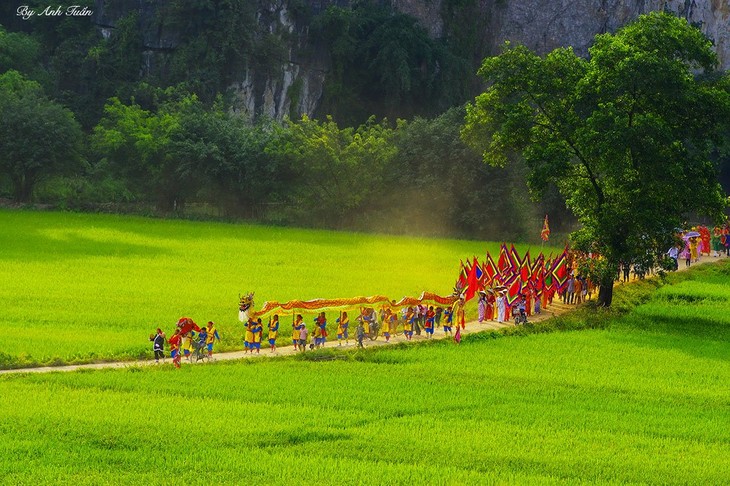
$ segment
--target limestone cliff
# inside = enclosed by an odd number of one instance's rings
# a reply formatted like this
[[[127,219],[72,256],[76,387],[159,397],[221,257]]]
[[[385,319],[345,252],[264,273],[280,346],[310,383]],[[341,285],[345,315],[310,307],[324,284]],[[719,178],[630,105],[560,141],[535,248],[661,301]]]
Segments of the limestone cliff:
[[[573,46],[579,55],[586,55],[595,34],[614,31],[643,13],[658,10],[672,11],[696,25],[714,42],[722,69],[730,69],[730,0],[459,0],[381,0],[398,10],[416,18],[434,39],[449,35],[448,29],[459,28],[444,21],[444,12],[469,5],[481,14],[473,18],[478,22],[479,39],[473,56],[477,59],[496,53],[505,40],[521,43],[543,54],[559,46]],[[251,0],[259,34],[264,33],[267,37],[257,45],[260,50],[272,42],[278,46],[265,64],[253,62],[247,58],[226,82],[235,99],[235,110],[249,117],[264,115],[279,119],[287,115],[314,114],[321,100],[329,67],[328,46],[313,45],[308,36],[308,22],[331,4],[348,8],[352,0]],[[118,0],[113,2],[96,0],[94,21],[105,36],[113,36],[116,24],[121,17],[131,11],[136,12],[144,46],[144,71],[151,72],[164,67],[164,58],[177,48],[185,34],[164,17],[164,0]],[[294,10],[305,11],[307,15],[298,15]]]
[[[484,55],[492,54],[495,48],[507,40],[523,44],[540,53],[544,53],[561,46],[573,46],[577,54],[585,55],[596,34],[614,31],[642,14],[663,10],[675,13],[701,29],[714,42],[722,70],[730,69],[730,0],[474,0],[479,2],[481,10],[488,13],[489,23],[483,26],[492,41]],[[393,5],[398,9],[419,19],[434,37],[443,35],[442,7],[449,0],[392,0]]]

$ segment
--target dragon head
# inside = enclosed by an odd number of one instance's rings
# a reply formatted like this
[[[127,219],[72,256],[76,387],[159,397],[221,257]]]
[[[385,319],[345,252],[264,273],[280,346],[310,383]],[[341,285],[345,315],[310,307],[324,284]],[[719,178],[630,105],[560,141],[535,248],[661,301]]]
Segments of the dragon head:
[[[239,321],[243,322],[247,322],[249,318],[249,314],[251,310],[254,305],[254,292],[242,295],[243,296],[239,295]]]

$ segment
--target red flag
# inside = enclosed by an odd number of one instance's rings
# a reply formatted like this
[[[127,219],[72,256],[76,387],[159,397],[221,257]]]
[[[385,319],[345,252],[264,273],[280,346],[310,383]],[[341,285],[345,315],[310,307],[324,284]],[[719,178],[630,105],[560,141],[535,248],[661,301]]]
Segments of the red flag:
[[[529,281],[532,274],[532,270],[530,264],[530,262],[529,249],[524,259],[520,262],[519,273],[520,277],[523,283],[525,283]]]
[[[479,265],[475,257],[469,271],[467,279],[467,288],[465,298],[465,302],[473,298],[477,291],[478,283],[477,273],[477,269]]]
[[[494,279],[498,272],[497,267],[488,251],[487,253],[485,261],[483,265],[483,271],[485,275],[484,279],[485,281],[485,286],[491,285]]]
[[[544,256],[541,252],[535,260],[531,268],[531,274],[530,281],[534,286],[535,290],[539,292],[542,291],[544,284]]]
[[[522,282],[519,275],[515,273],[510,279],[505,282],[505,286],[507,287],[507,299],[510,306],[517,300],[521,293],[523,287]]]
[[[509,269],[511,271],[511,262],[509,256],[509,252],[504,242],[500,248],[500,252],[497,265],[497,269],[500,274],[503,278],[507,275]]]
[[[542,275],[542,270],[544,267],[544,256],[541,252],[532,264],[531,267],[531,272],[533,276],[533,280],[536,275]]]
[[[548,241],[550,233],[550,230],[548,222],[548,217],[546,213],[543,226],[540,236],[543,241]]]
[[[513,272],[519,272],[520,267],[522,266],[523,260],[518,256],[520,255],[512,243],[508,254]]]
[[[481,264],[479,264],[477,259],[475,256],[473,266],[475,269],[477,285],[477,291],[484,290],[485,286],[484,281],[484,272]]]
[[[459,275],[457,279],[456,286],[458,288],[463,289],[466,287],[467,281],[467,273],[465,269],[463,261],[461,261],[460,264],[460,268]]]
[[[539,295],[541,294],[543,290],[545,285],[544,272],[542,268],[538,272],[538,274],[533,275],[531,282],[536,293]]]
[[[556,285],[556,289],[562,289],[566,282],[568,278],[567,253],[567,249],[557,257],[553,263],[551,270],[551,274],[553,275]]]
[[[483,263],[481,266],[482,277],[481,278],[481,283],[480,285],[482,289],[483,289],[491,285],[493,279],[487,272],[487,264]]]

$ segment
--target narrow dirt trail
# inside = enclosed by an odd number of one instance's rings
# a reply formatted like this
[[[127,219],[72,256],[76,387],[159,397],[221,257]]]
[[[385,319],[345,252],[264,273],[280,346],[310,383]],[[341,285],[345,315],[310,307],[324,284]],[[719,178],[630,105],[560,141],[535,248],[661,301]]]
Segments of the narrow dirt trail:
[[[127,368],[143,366],[172,366],[172,362],[169,357],[162,363],[156,363],[153,359],[147,360],[97,363],[77,365],[55,366],[0,370],[0,374],[60,372],[95,369],[120,368]],[[269,348],[262,348],[259,354],[239,351],[215,353],[211,362],[247,359],[259,359],[280,357],[301,353],[290,345],[277,346],[276,352],[271,352]],[[576,308],[576,305],[569,305],[556,300],[540,313],[529,318],[530,323],[539,323],[556,316],[564,314]],[[461,334],[466,335],[491,330],[515,326],[512,322],[499,323],[494,320],[482,322],[474,321],[467,322]],[[364,344],[366,348],[377,346],[389,346],[395,343],[407,342],[402,332],[392,337],[388,344],[381,335],[375,340],[365,340]],[[338,345],[335,332],[330,332],[331,341],[326,342],[325,348],[350,349],[357,349],[356,340],[351,337],[349,344]],[[281,322],[285,329],[279,335],[279,342],[291,342],[291,338],[285,323]],[[700,261],[692,264],[692,266],[716,262],[725,258],[703,257]],[[441,328],[437,328],[432,339],[453,339],[445,334]],[[414,334],[412,342],[427,341],[426,333],[422,332],[420,336]],[[183,358],[182,366],[194,366],[207,364],[208,360],[197,363],[191,363]],[[687,270],[683,262],[680,262],[679,271]],[[626,284],[616,283],[617,287]],[[637,280],[633,278],[628,284]]]

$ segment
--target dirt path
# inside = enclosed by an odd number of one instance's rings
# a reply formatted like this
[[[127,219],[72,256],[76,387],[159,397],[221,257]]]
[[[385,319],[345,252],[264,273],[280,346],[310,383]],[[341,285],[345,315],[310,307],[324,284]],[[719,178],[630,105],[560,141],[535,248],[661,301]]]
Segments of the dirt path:
[[[0,374],[21,373],[34,373],[72,371],[91,369],[122,368],[145,366],[172,366],[171,359],[167,358],[164,363],[157,363],[153,360],[98,363],[77,365],[40,367],[5,370],[0,370]],[[295,354],[301,352],[294,350],[293,345],[277,346],[276,352],[271,353],[269,348],[262,348],[259,354],[252,354],[241,351],[215,353],[211,361],[228,361],[233,360],[270,358]],[[531,316],[529,322],[534,323],[541,322],[574,309],[576,305],[568,305],[555,300],[547,309],[543,309],[541,314]],[[480,323],[476,321],[467,322],[462,334],[464,335],[514,326],[512,322],[504,323],[499,323],[495,321],[487,321]],[[390,338],[390,343],[386,343],[382,335],[373,341],[368,340],[364,342],[366,348],[377,346],[386,346],[406,341],[404,335],[401,333]],[[351,338],[349,344],[344,344],[339,348],[336,338],[336,332],[330,334],[332,340],[326,343],[326,348],[349,349],[356,349],[356,340]],[[715,262],[724,258],[703,257],[699,262],[691,264],[692,266]],[[441,328],[437,328],[432,339],[451,339],[451,336],[445,336]],[[291,342],[290,333],[285,329],[279,336],[280,342]],[[420,336],[414,335],[413,342],[426,341],[426,335],[423,331]],[[205,361],[198,363],[190,363],[183,358],[182,365],[187,366],[205,364]],[[687,269],[681,260],[678,271],[683,271]],[[616,283],[617,287],[625,284]],[[632,278],[632,282],[637,279]]]

